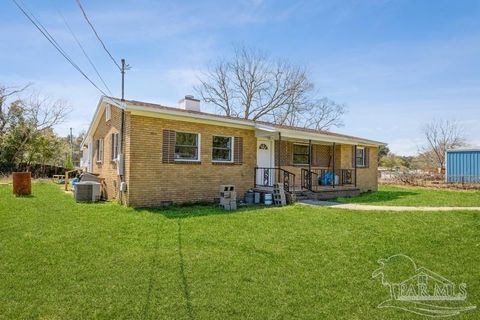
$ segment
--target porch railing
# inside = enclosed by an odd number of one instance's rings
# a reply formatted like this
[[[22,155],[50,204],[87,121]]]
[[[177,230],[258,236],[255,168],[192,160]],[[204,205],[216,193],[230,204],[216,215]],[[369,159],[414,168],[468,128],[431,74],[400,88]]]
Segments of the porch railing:
[[[295,174],[284,169],[276,167],[271,168],[265,167],[256,167],[255,170],[254,177],[255,187],[273,187],[277,183],[283,184],[284,190],[287,192],[293,192],[295,184]]]
[[[312,169],[311,171],[301,168],[301,187],[308,190],[315,191],[322,188],[326,187],[330,187],[334,188],[336,186],[356,185],[355,180],[355,169],[335,169],[335,170],[328,168]]]

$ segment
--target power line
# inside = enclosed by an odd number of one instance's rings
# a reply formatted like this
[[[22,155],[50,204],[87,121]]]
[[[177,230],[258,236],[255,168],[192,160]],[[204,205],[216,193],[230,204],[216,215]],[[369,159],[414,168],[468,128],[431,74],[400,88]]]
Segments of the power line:
[[[82,12],[85,19],[90,26],[94,33],[97,38],[103,47],[106,52],[117,67],[120,71],[122,70],[120,66],[116,61],[112,55],[107,48],[105,44],[100,37],[95,28],[89,19],[80,1],[81,0],[76,0],[77,3],[79,7]]]
[[[25,5],[25,10],[16,0],[12,0],[19,9],[28,19],[42,34],[55,48],[69,63],[79,72],[98,90],[104,95],[108,95],[96,85],[81,69],[69,56],[62,48],[54,38],[48,31],[39,21],[33,14],[33,13],[27,10]]]
[[[58,13],[62,19],[67,28],[78,45],[86,58],[89,62],[91,66],[94,70],[101,81],[109,93],[112,95],[112,93],[104,80],[93,62],[86,52],[86,51],[73,31],[65,18],[58,9],[57,11]]]

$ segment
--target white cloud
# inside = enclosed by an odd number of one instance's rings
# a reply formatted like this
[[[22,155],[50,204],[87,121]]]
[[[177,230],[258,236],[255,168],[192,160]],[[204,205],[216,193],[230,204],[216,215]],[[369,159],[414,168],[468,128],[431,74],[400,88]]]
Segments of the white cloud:
[[[170,69],[167,73],[167,79],[172,82],[173,82],[174,86],[186,92],[192,91],[192,88],[200,83],[198,76],[201,74],[201,70],[197,69],[177,68],[173,68],[175,69]]]
[[[396,139],[392,141],[388,144],[389,149],[394,153],[398,155],[409,156],[411,156],[416,155],[421,147],[422,143],[421,139],[417,138],[413,139],[409,139],[399,138],[401,139]]]

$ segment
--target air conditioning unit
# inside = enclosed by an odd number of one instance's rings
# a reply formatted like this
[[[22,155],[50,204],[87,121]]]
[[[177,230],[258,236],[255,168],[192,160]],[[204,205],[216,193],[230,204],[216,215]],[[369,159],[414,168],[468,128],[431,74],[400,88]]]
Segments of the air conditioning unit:
[[[101,196],[101,187],[100,183],[91,181],[83,181],[85,182],[80,182],[76,184],[75,189],[75,198],[76,202],[96,202],[100,200]]]

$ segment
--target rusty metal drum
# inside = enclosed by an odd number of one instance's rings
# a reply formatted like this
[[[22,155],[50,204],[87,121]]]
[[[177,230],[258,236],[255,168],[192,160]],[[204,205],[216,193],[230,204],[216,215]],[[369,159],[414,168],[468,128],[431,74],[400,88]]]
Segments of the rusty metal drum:
[[[13,172],[13,193],[17,196],[26,196],[31,194],[31,172]]]

